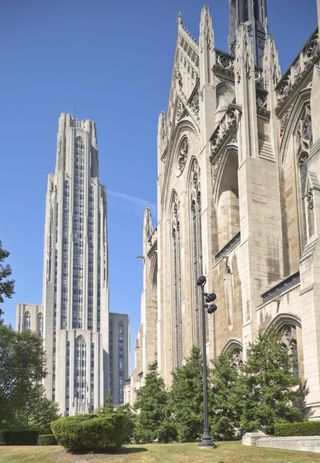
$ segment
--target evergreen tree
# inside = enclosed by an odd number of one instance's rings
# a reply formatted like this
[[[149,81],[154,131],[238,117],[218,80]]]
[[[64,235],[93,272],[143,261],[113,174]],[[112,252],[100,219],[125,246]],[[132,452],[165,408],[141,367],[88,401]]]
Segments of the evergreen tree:
[[[298,421],[302,419],[302,411],[296,404],[301,404],[302,398],[302,390],[299,386],[299,379],[297,375],[292,372],[292,357],[282,345],[280,335],[273,331],[261,335],[255,344],[251,344],[247,352],[247,360],[242,369],[242,373],[239,384],[239,398],[242,404],[241,423],[245,431],[249,431],[259,429],[272,434],[275,422],[285,422]]]
[[[202,371],[202,358],[199,348],[193,347],[190,357],[186,360],[182,366],[176,369],[173,373],[173,380],[170,392],[170,408],[174,418],[179,440],[184,442],[197,440],[201,436],[203,429],[203,394]]]
[[[210,406],[209,411],[211,432],[214,438],[224,439],[226,440],[235,437],[236,431],[239,428],[241,408],[239,402],[238,392],[239,370],[238,366],[235,362],[234,353],[229,351],[221,354],[218,359],[214,361],[213,367],[209,372],[209,392]]]
[[[137,442],[151,442],[162,437],[163,435],[163,428],[170,420],[168,416],[168,411],[167,407],[168,403],[168,394],[166,391],[163,379],[158,374],[156,361],[149,365],[148,373],[146,374],[144,386],[137,391],[137,400],[134,406],[138,413],[136,417],[136,426],[134,432],[134,437]]]
[[[0,240],[0,304],[4,303],[4,297],[11,298],[12,294],[14,294],[14,281],[8,279],[12,272],[10,265],[4,265],[4,260],[9,256],[9,252],[4,249]],[[0,324],[2,323],[2,319],[3,311],[0,306]]]

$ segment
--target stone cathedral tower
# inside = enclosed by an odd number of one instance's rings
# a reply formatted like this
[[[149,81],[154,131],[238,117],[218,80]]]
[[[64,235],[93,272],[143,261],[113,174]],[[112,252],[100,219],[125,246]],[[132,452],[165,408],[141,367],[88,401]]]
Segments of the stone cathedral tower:
[[[254,342],[259,333],[273,327],[281,333],[283,344],[294,356],[294,368],[307,383],[308,393],[306,400],[311,419],[320,419],[320,178],[320,54],[318,30],[310,32],[310,36],[285,74],[281,74],[276,46],[267,29],[267,9],[265,0],[229,0],[230,18],[229,53],[215,49],[213,24],[208,6],[202,8],[200,20],[199,37],[194,37],[186,28],[179,13],[176,49],[167,111],[160,114],[158,128],[158,209],[157,227],[153,230],[150,220],[145,225],[145,236],[149,236],[144,245],[144,294],[157,294],[157,300],[142,298],[142,321],[136,346],[136,366],[131,381],[131,399],[134,389],[142,385],[146,369],[141,359],[157,357],[160,373],[168,385],[171,381],[171,373],[190,353],[192,346],[199,344],[200,301],[196,279],[202,272],[207,278],[206,290],[216,292],[218,311],[207,318],[207,358],[214,358],[225,350],[231,350],[239,362],[244,360],[249,343]],[[142,351],[152,345],[149,357]],[[145,328],[147,314],[149,326]]]
[[[45,379],[45,387],[48,398],[58,403],[62,413],[67,415],[88,412],[103,404],[107,389],[108,319],[108,260],[105,188],[99,183],[99,166],[95,123],[89,120],[79,121],[66,114],[60,114],[55,173],[48,176],[46,206],[43,288],[44,338],[48,373]]]

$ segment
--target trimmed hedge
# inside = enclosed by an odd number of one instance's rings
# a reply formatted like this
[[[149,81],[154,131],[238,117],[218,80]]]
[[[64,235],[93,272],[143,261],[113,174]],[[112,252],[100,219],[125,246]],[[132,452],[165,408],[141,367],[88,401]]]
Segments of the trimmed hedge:
[[[37,443],[39,432],[35,430],[6,430],[2,432],[2,438],[6,446],[7,445],[37,445]]]
[[[110,412],[110,414],[97,416],[98,415],[80,415],[61,418],[51,423],[51,428],[55,437],[60,445],[61,445],[67,450],[73,452],[96,452],[111,451],[119,449],[124,441],[126,436],[127,417],[123,414],[119,414]]]
[[[37,445],[45,446],[50,445],[57,445],[58,443],[54,435],[52,434],[42,434],[44,435],[39,435],[37,443]]]
[[[274,428],[274,432],[275,436],[283,437],[290,436],[316,436],[320,435],[320,421],[308,421],[310,422],[305,422],[283,423],[279,423],[275,424]]]

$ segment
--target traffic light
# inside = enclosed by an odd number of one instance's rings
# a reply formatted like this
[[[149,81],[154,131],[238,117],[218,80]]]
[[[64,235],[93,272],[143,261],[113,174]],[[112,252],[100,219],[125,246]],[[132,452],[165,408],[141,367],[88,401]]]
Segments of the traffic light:
[[[213,304],[213,302],[216,298],[216,294],[214,293],[204,293],[205,299],[205,306],[207,310],[208,314],[213,314],[217,309],[217,308],[216,304]]]

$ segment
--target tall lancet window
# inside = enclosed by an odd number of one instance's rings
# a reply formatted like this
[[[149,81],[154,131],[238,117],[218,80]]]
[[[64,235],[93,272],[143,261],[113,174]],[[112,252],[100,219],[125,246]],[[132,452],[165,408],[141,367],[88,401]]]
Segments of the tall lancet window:
[[[302,244],[304,245],[313,233],[313,195],[312,190],[308,189],[308,161],[310,149],[312,142],[312,136],[311,113],[310,107],[306,106],[302,115],[302,117],[298,124],[296,135],[297,154],[298,160],[299,182],[299,189],[300,203],[302,231]]]
[[[86,410],[86,355],[86,344],[84,339],[82,336],[78,336],[76,340],[75,351],[75,362],[74,391],[75,403],[77,412],[85,412]]]
[[[173,311],[173,324],[174,328],[173,339],[173,343],[175,355],[175,361],[177,367],[182,363],[182,321],[181,298],[181,262],[180,239],[180,224],[178,214],[178,203],[176,194],[174,194],[171,209],[172,252],[172,263],[173,285],[172,289]]]
[[[192,228],[191,232],[192,246],[192,274],[193,292],[194,322],[194,337],[196,346],[200,344],[201,303],[201,289],[196,283],[199,276],[203,273],[202,256],[201,215],[201,204],[200,181],[200,172],[198,164],[194,159],[192,167],[190,180],[191,184],[190,186],[191,194],[191,208]]]
[[[74,193],[73,222],[73,286],[72,305],[73,309],[72,322],[72,328],[83,328],[83,227],[84,195],[84,182],[83,178],[84,166],[84,146],[81,137],[77,137],[75,142],[74,161]]]
[[[37,333],[41,338],[43,335],[43,317],[42,313],[38,313],[37,316]]]
[[[297,341],[296,326],[289,324],[282,326],[281,331],[282,335],[281,340],[283,348],[287,350],[290,357],[290,368],[293,374],[298,375],[299,371],[298,366],[298,356]]]
[[[29,331],[30,329],[30,314],[28,311],[24,313],[23,326],[24,331]]]

